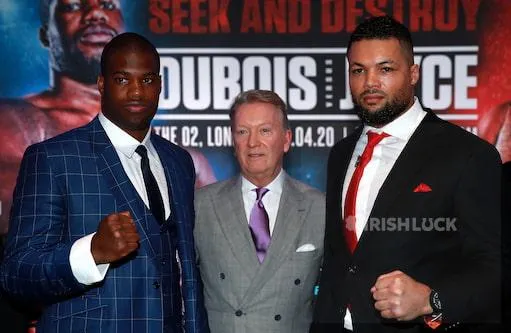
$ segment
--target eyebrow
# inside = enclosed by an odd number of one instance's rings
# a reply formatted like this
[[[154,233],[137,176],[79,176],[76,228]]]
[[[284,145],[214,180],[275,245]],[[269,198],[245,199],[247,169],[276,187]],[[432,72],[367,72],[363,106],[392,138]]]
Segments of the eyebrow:
[[[387,60],[377,63],[377,65],[394,64],[396,63],[396,62],[392,60]]]
[[[158,76],[159,74],[160,73],[151,72],[147,72],[142,75],[147,76]],[[117,71],[112,73],[114,75],[118,74],[121,75],[129,75],[129,73],[124,71]]]
[[[253,126],[254,127],[272,126],[274,126],[269,122],[266,123],[258,124],[253,125]],[[242,127],[244,128],[253,127],[249,124],[239,124],[233,127],[239,128]]]
[[[392,60],[383,60],[385,61],[378,62],[376,65],[378,66],[390,64],[396,64],[396,62]],[[354,66],[365,67],[365,65],[357,62],[354,62],[350,67]]]

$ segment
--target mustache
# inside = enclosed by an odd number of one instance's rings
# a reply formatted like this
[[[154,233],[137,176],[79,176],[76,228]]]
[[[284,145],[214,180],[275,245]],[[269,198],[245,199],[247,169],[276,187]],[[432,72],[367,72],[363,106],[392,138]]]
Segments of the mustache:
[[[104,34],[111,35],[112,38],[116,36],[118,33],[115,29],[105,24],[93,24],[85,27],[79,30],[77,34],[77,39],[79,39],[84,36],[86,36],[90,34]]]
[[[368,89],[370,90],[365,90],[361,95],[361,97],[363,97],[367,95],[379,94],[380,95],[386,95],[386,93],[384,91],[376,89]]]

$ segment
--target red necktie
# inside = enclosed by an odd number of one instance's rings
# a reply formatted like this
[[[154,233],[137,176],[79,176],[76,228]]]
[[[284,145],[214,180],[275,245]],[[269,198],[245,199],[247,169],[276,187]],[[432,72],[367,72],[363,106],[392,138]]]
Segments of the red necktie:
[[[374,132],[367,132],[368,138],[368,142],[361,156],[359,156],[356,163],[354,172],[350,181],[348,189],[346,193],[344,208],[344,217],[345,225],[344,232],[347,244],[352,254],[357,246],[357,239],[355,225],[356,227],[356,200],[359,184],[366,166],[371,159],[375,146],[383,139],[389,135],[385,133],[378,134]]]

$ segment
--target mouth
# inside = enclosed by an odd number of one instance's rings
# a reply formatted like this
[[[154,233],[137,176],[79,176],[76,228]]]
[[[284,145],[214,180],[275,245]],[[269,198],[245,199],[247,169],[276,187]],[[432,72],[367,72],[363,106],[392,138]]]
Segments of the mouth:
[[[249,153],[248,156],[249,158],[254,159],[260,158],[265,156],[265,154],[261,153]]]
[[[382,101],[385,97],[384,95],[380,94],[364,94],[362,98],[363,102],[370,105],[372,104],[376,104]]]
[[[104,45],[108,43],[116,34],[114,30],[110,28],[102,26],[93,25],[86,27],[80,35],[79,41],[84,44],[95,45]]]
[[[140,103],[129,103],[124,106],[126,110],[127,110],[131,113],[140,113],[144,112],[148,109],[148,105]]]

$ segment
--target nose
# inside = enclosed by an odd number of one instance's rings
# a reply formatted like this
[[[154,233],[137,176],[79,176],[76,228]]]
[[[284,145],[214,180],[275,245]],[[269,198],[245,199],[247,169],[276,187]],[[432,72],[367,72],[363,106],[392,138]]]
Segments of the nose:
[[[249,147],[254,147],[258,145],[259,141],[258,133],[255,131],[251,131],[248,138],[248,142],[247,142]]]
[[[378,73],[374,70],[369,70],[366,75],[365,78],[365,87],[368,88],[374,88],[379,86],[379,78]]]
[[[140,100],[142,87],[139,81],[135,80],[134,80],[130,82],[128,88],[128,97],[133,100],[138,100],[139,98]]]
[[[94,1],[89,1],[85,8],[85,14],[83,18],[86,23],[107,23],[108,21],[108,16],[105,12],[105,10],[102,6],[102,1],[96,0],[92,0]]]

